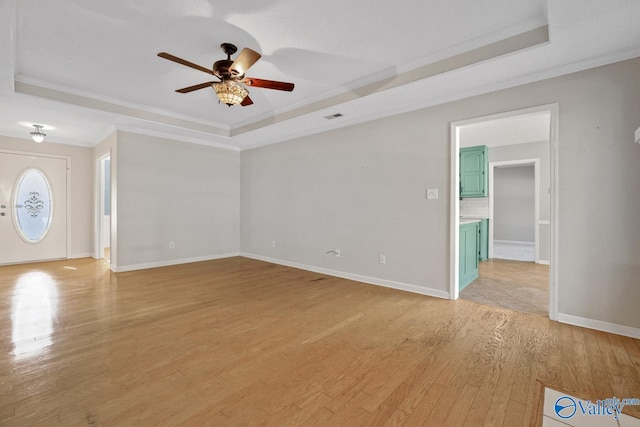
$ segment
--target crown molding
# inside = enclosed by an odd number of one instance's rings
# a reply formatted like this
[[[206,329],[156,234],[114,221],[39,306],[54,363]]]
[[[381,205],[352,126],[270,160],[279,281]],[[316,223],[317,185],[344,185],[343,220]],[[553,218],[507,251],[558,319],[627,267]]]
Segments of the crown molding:
[[[405,64],[379,71],[357,79],[346,84],[340,88],[324,92],[314,97],[307,98],[304,102],[294,104],[242,121],[234,123],[231,130],[232,136],[243,133],[240,129],[249,128],[256,122],[275,123],[274,120],[281,116],[290,118],[299,115],[291,112],[302,110],[312,112],[350,100],[349,93],[358,98],[382,90],[431,76],[436,64],[460,56],[458,60],[464,62],[464,57],[469,64],[478,62],[478,58],[492,59],[498,56],[487,57],[487,53],[482,51],[498,45],[503,50],[502,54],[509,53],[511,49],[519,50],[544,44],[549,41],[549,33],[546,18],[540,16],[466,41],[462,43],[448,47],[424,58]],[[409,76],[410,81],[403,82],[404,75]],[[510,49],[506,46],[510,41],[513,45]],[[388,87],[389,82],[396,82]],[[440,72],[452,71],[446,69]],[[381,81],[386,84],[381,87]],[[410,76],[410,72],[417,75]]]
[[[410,70],[400,74],[396,74],[385,80],[372,82],[351,90],[346,90],[339,94],[316,101],[294,110],[253,122],[241,127],[231,129],[231,137],[238,135],[323,109],[330,106],[347,102],[369,95],[391,89],[454,70],[494,59],[537,46],[549,43],[549,29],[547,24],[539,27],[502,39],[493,42]]]
[[[553,67],[502,82],[481,86],[471,89],[449,94],[440,98],[424,99],[419,102],[389,108],[382,111],[351,118],[343,118],[339,121],[327,122],[327,125],[289,134],[280,138],[275,137],[255,143],[241,146],[240,151],[249,150],[325,132],[341,128],[377,120],[443,104],[519,86],[582,71],[622,61],[640,57],[640,48],[634,48],[628,50],[586,59],[558,67]]]
[[[228,126],[219,123],[202,120],[176,113],[156,108],[129,102],[50,82],[23,75],[19,75],[14,78],[15,92],[36,96],[79,106],[136,118],[147,121],[185,128],[222,136],[229,136],[230,130]]]
[[[216,142],[204,138],[192,137],[174,134],[173,133],[139,128],[134,126],[126,125],[115,125],[114,129],[118,131],[122,131],[130,133],[167,139],[173,140],[216,148],[234,151],[241,151],[238,146]]]

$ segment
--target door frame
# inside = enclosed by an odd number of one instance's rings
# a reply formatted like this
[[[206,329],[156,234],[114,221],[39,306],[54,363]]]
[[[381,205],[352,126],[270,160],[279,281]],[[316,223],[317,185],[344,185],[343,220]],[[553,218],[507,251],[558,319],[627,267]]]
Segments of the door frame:
[[[111,158],[111,153],[107,153],[96,159],[96,177],[97,187],[96,196],[97,194],[96,207],[97,211],[95,216],[96,220],[95,257],[97,259],[104,259],[104,238],[103,240],[104,232],[104,209],[105,205],[104,201],[105,197],[104,184],[105,176],[104,161]],[[109,263],[111,263],[111,255],[110,257]]]
[[[539,158],[530,159],[512,160],[492,162],[489,163],[489,240],[488,257],[493,259],[494,225],[494,171],[496,167],[513,166],[534,166],[534,253],[534,262],[539,264],[539,238],[540,234],[539,225],[539,202]]]
[[[65,246],[66,259],[71,259],[71,195],[69,190],[71,182],[71,157],[46,153],[1,149],[0,147],[0,153],[19,155],[34,157],[39,157],[59,159],[64,159],[66,162],[66,180],[65,184],[66,214],[65,223],[66,221]],[[39,262],[37,261],[28,261],[31,262]]]
[[[558,241],[559,229],[558,225],[559,211],[558,184],[559,172],[558,154],[559,134],[559,103],[552,103],[469,119],[450,122],[450,129],[451,171],[450,186],[450,252],[449,256],[450,272],[449,298],[453,300],[458,299],[459,295],[459,169],[460,127],[471,124],[539,112],[550,112],[550,118],[550,254],[549,283],[549,318],[557,321],[558,313]]]

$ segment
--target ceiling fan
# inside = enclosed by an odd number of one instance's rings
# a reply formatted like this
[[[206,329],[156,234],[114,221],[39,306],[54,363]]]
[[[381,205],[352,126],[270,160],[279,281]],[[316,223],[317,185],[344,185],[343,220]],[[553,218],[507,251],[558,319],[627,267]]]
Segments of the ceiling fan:
[[[245,77],[246,71],[261,58],[261,54],[245,47],[234,61],[230,56],[237,52],[237,47],[230,43],[224,43],[220,46],[228,58],[216,61],[210,69],[185,60],[165,52],[158,53],[159,57],[199,70],[217,77],[220,81],[210,81],[175,90],[179,93],[187,93],[209,87],[213,88],[219,100],[230,107],[237,104],[244,106],[254,104],[248,95],[248,90],[242,85],[286,91],[291,91],[295,88],[293,83],[282,82],[249,77]]]

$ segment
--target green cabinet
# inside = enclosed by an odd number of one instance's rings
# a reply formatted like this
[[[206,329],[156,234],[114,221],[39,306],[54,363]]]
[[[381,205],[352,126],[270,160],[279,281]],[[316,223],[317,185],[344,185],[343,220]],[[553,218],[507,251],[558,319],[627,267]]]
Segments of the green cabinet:
[[[459,163],[460,171],[460,198],[471,197],[488,197],[488,146],[476,146],[474,147],[466,147],[460,149],[460,159]]]
[[[474,223],[461,224],[459,232],[459,289],[460,291],[478,277],[478,268],[479,222],[472,222]]]
[[[478,253],[480,261],[485,261],[488,257],[488,235],[489,219],[483,219],[479,224],[479,249]]]

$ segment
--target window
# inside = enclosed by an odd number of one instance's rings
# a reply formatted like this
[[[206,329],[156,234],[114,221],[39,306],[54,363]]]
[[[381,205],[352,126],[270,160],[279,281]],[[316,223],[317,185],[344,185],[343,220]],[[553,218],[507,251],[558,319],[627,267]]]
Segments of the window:
[[[18,231],[22,238],[28,242],[34,243],[38,242],[44,238],[50,228],[52,216],[52,200],[50,186],[46,178],[42,172],[36,169],[28,169],[19,177],[15,195],[15,221]]]

